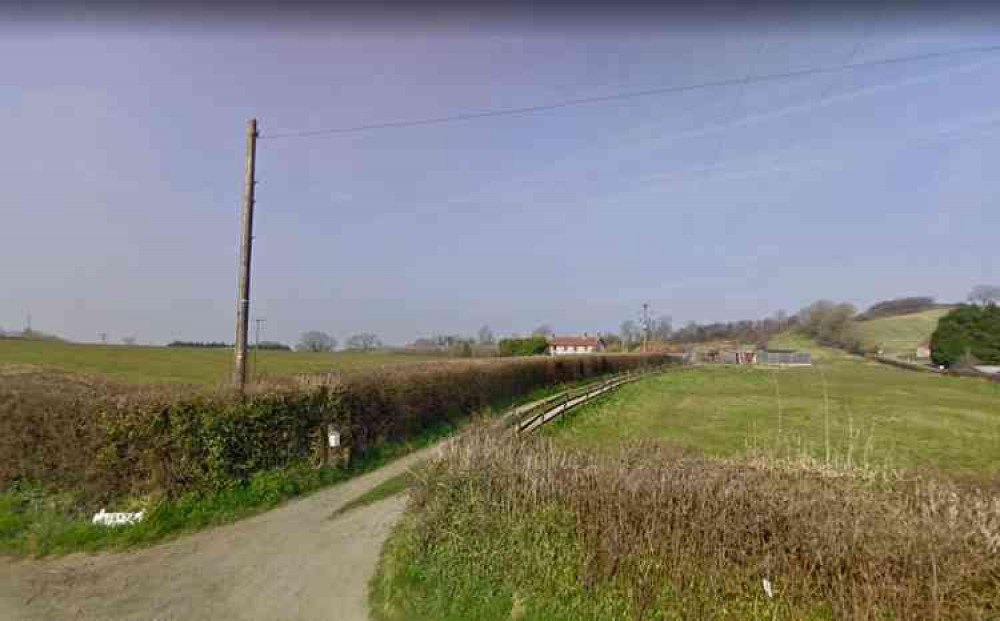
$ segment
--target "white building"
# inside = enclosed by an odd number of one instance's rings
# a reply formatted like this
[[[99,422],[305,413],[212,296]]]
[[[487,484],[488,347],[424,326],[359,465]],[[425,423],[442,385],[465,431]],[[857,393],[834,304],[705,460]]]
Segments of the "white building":
[[[589,336],[585,334],[583,337],[553,337],[549,339],[548,348],[549,355],[575,355],[597,353],[605,351],[606,346],[601,338]]]

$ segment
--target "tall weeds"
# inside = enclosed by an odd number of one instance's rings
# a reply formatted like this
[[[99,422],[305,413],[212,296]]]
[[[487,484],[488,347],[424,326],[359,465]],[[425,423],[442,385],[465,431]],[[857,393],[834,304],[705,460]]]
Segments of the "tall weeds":
[[[401,610],[434,600],[449,608],[449,618],[462,618],[455,601],[479,607],[478,599],[462,593],[462,585],[480,585],[482,598],[503,596],[494,618],[509,618],[513,606],[528,618],[625,619],[996,619],[1000,612],[1000,500],[992,493],[935,480],[868,471],[862,476],[824,464],[769,459],[713,460],[649,444],[632,445],[611,458],[560,449],[543,440],[516,441],[482,430],[449,447],[429,469],[411,497],[411,521],[389,551],[396,561],[385,567],[376,589],[382,611]],[[409,588],[392,591],[404,575]],[[544,545],[546,540],[562,542],[555,550]]]

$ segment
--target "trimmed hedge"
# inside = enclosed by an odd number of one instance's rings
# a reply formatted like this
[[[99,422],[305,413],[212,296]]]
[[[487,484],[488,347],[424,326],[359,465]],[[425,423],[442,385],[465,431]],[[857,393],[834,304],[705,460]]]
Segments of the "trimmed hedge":
[[[672,362],[668,356],[618,355],[490,361],[438,362],[410,365],[350,376],[305,376],[283,384],[256,388],[243,399],[230,391],[183,392],[176,388],[128,387],[51,374],[0,375],[0,489],[21,481],[80,491],[96,505],[118,496],[164,494],[173,497],[187,492],[216,490],[246,483],[254,473],[298,463],[319,463],[325,424],[340,426],[344,441],[355,455],[391,440],[402,440],[438,423],[450,423],[490,405],[508,401],[538,388]]]

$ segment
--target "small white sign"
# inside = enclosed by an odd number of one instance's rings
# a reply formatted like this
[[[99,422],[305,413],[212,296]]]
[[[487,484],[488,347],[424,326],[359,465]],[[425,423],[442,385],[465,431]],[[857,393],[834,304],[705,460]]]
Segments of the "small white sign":
[[[328,426],[328,441],[329,447],[334,448],[340,447],[341,443],[341,435],[339,431],[332,426]]]
[[[114,526],[127,525],[136,523],[142,521],[144,515],[144,511],[134,513],[122,512],[108,513],[102,508],[100,512],[93,516],[92,523],[97,525]]]
[[[768,598],[773,598],[773,587],[771,581],[766,578],[762,579],[763,588]]]

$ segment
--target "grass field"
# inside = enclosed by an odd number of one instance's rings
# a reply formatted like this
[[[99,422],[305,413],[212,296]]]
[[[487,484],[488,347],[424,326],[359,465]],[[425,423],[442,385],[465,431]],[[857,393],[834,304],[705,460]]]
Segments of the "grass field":
[[[892,368],[835,350],[815,347],[795,337],[785,337],[776,344],[812,349],[817,362],[813,367],[770,370],[731,366],[710,366],[681,370],[642,380],[574,413],[547,430],[563,443],[600,449],[614,447],[628,440],[654,439],[719,455],[737,455],[750,447],[826,458],[828,436],[831,455],[838,460],[906,468],[925,467],[950,471],[968,470],[998,472],[1000,449],[1000,385],[967,378],[942,377]]]
[[[772,341],[773,346],[810,350],[816,363],[811,367],[775,368],[716,365],[676,369],[629,384],[543,428],[543,438],[474,437],[447,449],[445,457],[412,482],[409,512],[387,543],[372,589],[372,616],[383,621],[458,621],[462,619],[540,621],[680,619],[812,621],[951,618],[990,619],[1000,604],[1000,507],[994,479],[1000,471],[1000,384],[902,370],[815,344],[788,333]]]
[[[116,380],[134,383],[176,383],[212,385],[228,382],[232,371],[233,352],[229,349],[173,348],[146,346],[123,346],[20,340],[0,340],[0,367],[55,369],[68,372],[103,375]],[[276,351],[261,351],[251,355],[250,374],[254,377],[351,370],[441,358],[426,356],[380,352],[353,352],[315,353]]]
[[[939,319],[951,309],[935,309],[917,313],[877,319],[857,323],[858,329],[865,344],[872,347],[880,345],[884,348],[885,352],[892,355],[912,355],[915,349],[921,342],[928,341],[936,327]]]

